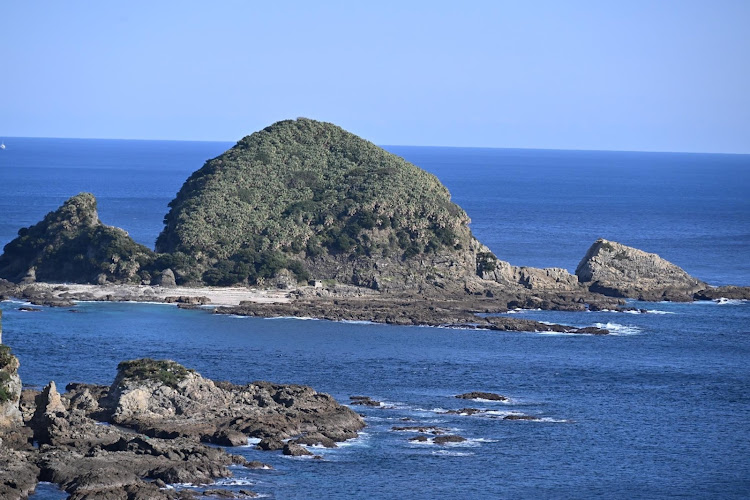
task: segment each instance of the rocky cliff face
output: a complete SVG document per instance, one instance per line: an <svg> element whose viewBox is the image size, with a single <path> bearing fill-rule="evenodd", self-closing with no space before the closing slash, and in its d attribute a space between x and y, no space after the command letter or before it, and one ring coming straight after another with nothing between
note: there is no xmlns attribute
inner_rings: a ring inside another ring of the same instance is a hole
<svg viewBox="0 0 750 500"><path fill-rule="evenodd" d="M122 229L104 225L99 221L94 196L88 193L82 193L69 199L57 210L46 215L44 219L36 225L19 230L19 236L6 245L0 260L0 277L16 282L25 281L104 283L140 282L142 277L139 273L145 265L153 260L154 255L151 250L134 242Z"/></svg>
<svg viewBox="0 0 750 500"><path fill-rule="evenodd" d="M585 256L576 269L577 278L592 291L616 297L625 297L653 301L663 300L678 301L691 301L695 293L709 287L705 283L691 276L685 271L655 254L646 252L614 242L599 239L590 247Z"/></svg>

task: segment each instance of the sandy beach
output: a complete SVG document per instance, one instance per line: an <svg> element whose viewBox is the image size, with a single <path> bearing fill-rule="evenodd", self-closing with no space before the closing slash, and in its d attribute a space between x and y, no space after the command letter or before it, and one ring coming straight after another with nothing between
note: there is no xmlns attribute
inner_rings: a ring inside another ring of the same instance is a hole
<svg viewBox="0 0 750 500"><path fill-rule="evenodd" d="M75 301L84 300L123 300L167 302L169 297L207 297L207 305L224 306L236 306L245 301L260 303L285 303L290 301L289 290L271 290L241 287L167 287L144 285L134 285L112 284L101 285L79 284L45 284L39 283L32 286L45 289L44 291L60 299L68 298Z"/></svg>

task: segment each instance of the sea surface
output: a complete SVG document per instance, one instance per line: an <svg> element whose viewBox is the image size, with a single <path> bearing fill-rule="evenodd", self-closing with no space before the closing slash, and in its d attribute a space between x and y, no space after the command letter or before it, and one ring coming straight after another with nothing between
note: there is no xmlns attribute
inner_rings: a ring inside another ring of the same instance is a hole
<svg viewBox="0 0 750 500"><path fill-rule="evenodd" d="M536 333L511 333L329 322L316 320L239 318L161 305L114 303L81 303L74 310L46 308L37 314L19 311L17 302L2 302L4 340L20 358L23 383L39 387L54 379L60 387L72 381L111 383L118 361L146 356L175 359L208 377L242 383L258 380L308 384L347 403L351 395L367 395L385 403L381 408L357 407L369 424L360 437L332 450L316 449L324 461L285 457L276 452L257 452L250 446L235 451L275 466L272 471L237 471L226 487L251 489L271 498L750 498L750 304L742 300L689 303L632 303L648 313L522 311L516 316L580 326L603 325L615 333L605 337ZM438 176L472 219L472 231L501 258L517 265L574 269L590 245L600 236L659 254L711 284L750 285L750 155L723 155L385 146L390 150ZM20 227L32 225L71 196L86 190L97 195L101 220L128 230L137 241L153 247L169 202L190 173L229 147L230 143L5 138L6 150L0 152L0 247L11 241ZM468 442L447 446L409 442L415 435L390 429L402 425L434 425L468 438ZM458 400L454 395L475 390L497 392L511 398L509 403ZM65 498L51 485L42 485L34 499ZM508 414L534 415L539 421L503 421ZM471 416L443 413L468 407L487 411Z"/></svg>

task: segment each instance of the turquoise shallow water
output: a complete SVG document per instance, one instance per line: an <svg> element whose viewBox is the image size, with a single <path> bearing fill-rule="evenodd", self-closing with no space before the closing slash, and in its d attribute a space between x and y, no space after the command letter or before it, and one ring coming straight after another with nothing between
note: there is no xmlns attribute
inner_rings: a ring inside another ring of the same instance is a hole
<svg viewBox="0 0 750 500"><path fill-rule="evenodd" d="M750 367L750 306L747 302L676 304L634 304L655 312L644 314L521 311L522 317L578 325L608 324L618 335L602 337L472 331L281 319L235 318L163 305L83 303L73 311L49 308L40 313L20 312L17 303L3 302L4 339L20 357L23 382L40 386L53 379L61 386L71 381L111 383L118 361L143 356L176 359L209 377L241 383L257 380L308 384L345 402L352 395L368 395L385 402L387 408L356 408L368 417L364 436L336 450L319 450L325 461L294 459L246 448L242 454L274 464L275 471L236 471L237 483L273 498L511 498L649 498L694 497L746 498L750 493ZM750 201L748 156L532 151L390 147L395 152L438 175L473 219L473 232L501 257L515 264L574 267L587 248L599 235L658 252L710 283L750 284ZM85 189L98 195L102 220L126 228L138 240L152 245L169 201L189 173L228 146L220 143L156 143L132 141L80 141L28 139L12 143L0 158L0 182L7 195L0 199L0 245L10 240L19 227L35 222L69 196ZM449 447L409 443L410 435L389 430L404 419L447 428L470 441ZM511 397L511 404L463 401L452 396L472 389L498 392ZM489 411L479 416L446 415L442 411L470 406ZM538 422L502 421L507 413L525 413L543 418ZM36 498L61 498L60 493L47 486Z"/></svg>

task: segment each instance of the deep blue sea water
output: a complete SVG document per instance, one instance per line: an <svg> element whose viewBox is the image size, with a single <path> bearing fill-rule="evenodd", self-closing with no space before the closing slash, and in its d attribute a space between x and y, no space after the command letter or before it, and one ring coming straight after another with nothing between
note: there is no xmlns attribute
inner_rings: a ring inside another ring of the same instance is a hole
<svg viewBox="0 0 750 500"><path fill-rule="evenodd" d="M655 312L645 314L520 311L522 317L579 325L606 324L618 334L606 337L489 332L280 319L235 318L163 305L83 303L75 314L65 309L46 309L40 313L22 313L15 302L3 302L4 340L20 358L23 382L40 386L53 379L61 386L71 381L111 383L118 361L143 356L175 359L211 378L243 383L255 380L308 384L345 402L350 395L368 395L387 403L387 408L356 408L368 416L363 436L335 450L317 450L326 460L293 459L247 447L242 454L273 464L275 471L236 471L236 483L273 498L748 498L750 492L750 303L635 304ZM604 237L658 253L712 284L750 285L750 156L400 147L387 148L440 177L472 219L473 233L511 264L574 268L594 239ZM135 239L152 247L168 204L188 174L231 145L227 143L12 139L0 154L0 246L78 191L91 191L98 197L101 220L127 229ZM444 447L408 442L409 434L391 431L392 426L420 424L441 426L470 439L467 443ZM512 398L510 404L457 400L453 395L472 390L496 391ZM479 416L446 415L442 411L467 407L491 410ZM541 416L540 422L503 421L508 412ZM35 498L63 498L54 488L46 487Z"/></svg>

